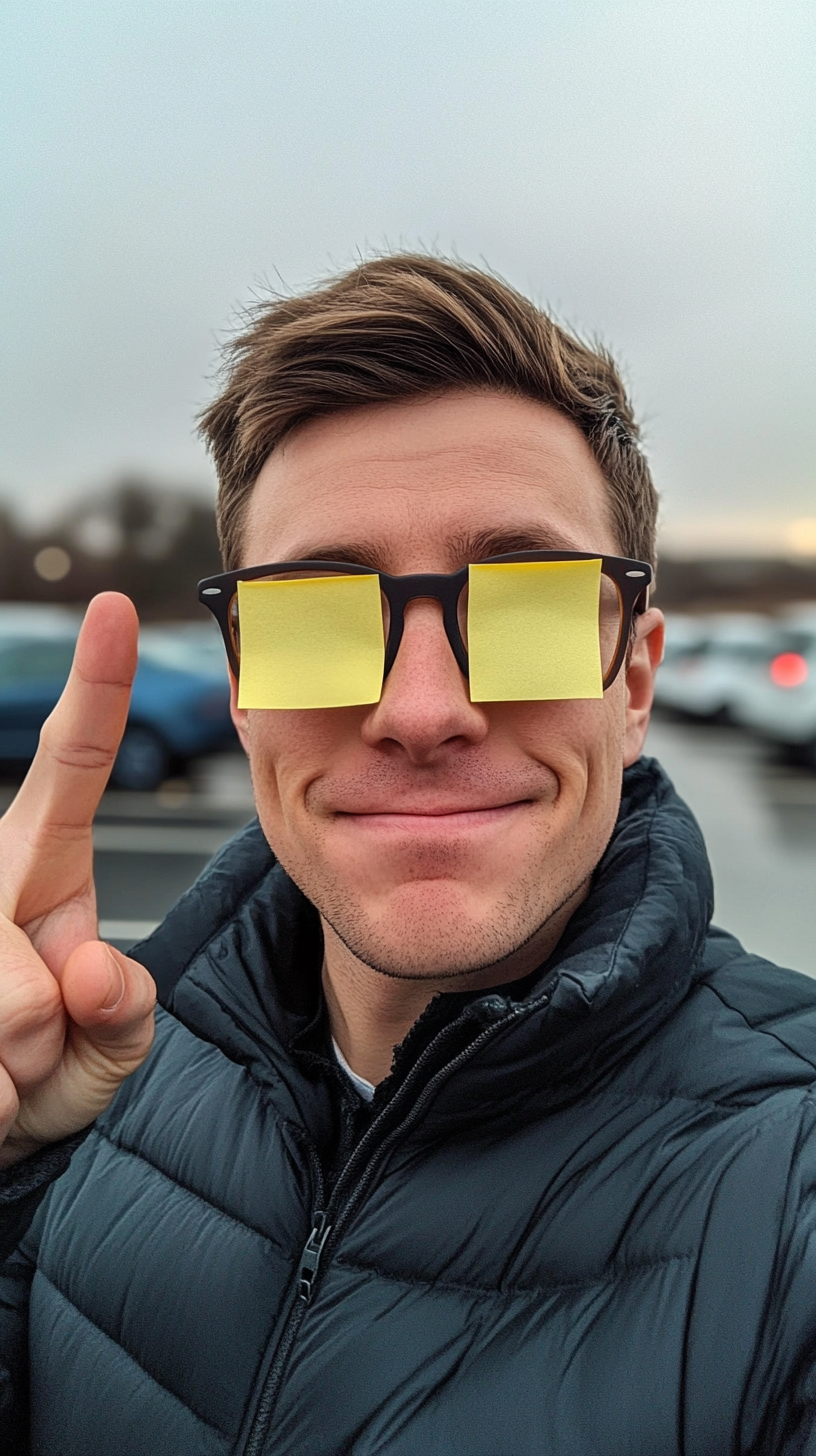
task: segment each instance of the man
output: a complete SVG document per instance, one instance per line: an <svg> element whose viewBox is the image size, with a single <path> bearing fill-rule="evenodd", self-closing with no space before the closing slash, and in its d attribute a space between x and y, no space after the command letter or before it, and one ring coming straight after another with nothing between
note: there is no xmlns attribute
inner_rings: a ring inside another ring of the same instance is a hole
<svg viewBox="0 0 816 1456"><path fill-rule="evenodd" d="M232 349L222 393L202 419L220 478L219 516L227 573L201 586L224 630L233 678L233 716L251 767L259 819L226 847L153 936L127 958L97 941L90 826L125 720L137 638L133 608L114 594L91 604L70 681L27 780L0 827L0 1070L4 1142L2 1348L5 1450L84 1456L201 1453L450 1456L649 1456L816 1452L816 1144L811 1090L816 1067L816 987L755 958L710 924L712 884L698 828L657 764L641 757L662 643L661 614L648 606L656 498L617 370L492 276L439 260L395 255L363 266L307 296L264 306ZM153 1045L153 977L162 1003Z"/></svg>

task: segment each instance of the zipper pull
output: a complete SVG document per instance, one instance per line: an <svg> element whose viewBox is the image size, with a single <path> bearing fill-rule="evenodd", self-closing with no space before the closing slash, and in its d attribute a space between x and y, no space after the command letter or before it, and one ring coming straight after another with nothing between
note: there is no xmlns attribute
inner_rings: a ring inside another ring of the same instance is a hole
<svg viewBox="0 0 816 1456"><path fill-rule="evenodd" d="M331 1230L331 1225L327 1223L326 1213L318 1210L315 1214L315 1222L303 1251L298 1273L299 1288L298 1296L306 1305L310 1302L313 1286L324 1246Z"/></svg>

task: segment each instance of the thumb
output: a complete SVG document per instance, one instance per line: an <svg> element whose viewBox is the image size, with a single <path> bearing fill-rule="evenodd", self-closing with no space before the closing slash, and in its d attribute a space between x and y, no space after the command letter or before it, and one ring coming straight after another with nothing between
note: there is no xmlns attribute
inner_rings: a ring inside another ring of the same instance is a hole
<svg viewBox="0 0 816 1456"><path fill-rule="evenodd" d="M46 1081L26 1092L20 1100L15 1142L25 1156L32 1148L55 1141L88 1126L107 1108L124 1079L137 1069L149 1053L153 1037L156 987L145 967L100 941L88 941L76 947L57 976L67 1017L66 1037L60 1062Z"/></svg>
<svg viewBox="0 0 816 1456"><path fill-rule="evenodd" d="M88 941L74 948L58 977L67 1014L73 1026L73 1049L80 1063L87 1063L87 1072L103 1074L105 1082L112 1078L115 1085L142 1063L152 1045L156 987L151 976L143 966L102 941Z"/></svg>

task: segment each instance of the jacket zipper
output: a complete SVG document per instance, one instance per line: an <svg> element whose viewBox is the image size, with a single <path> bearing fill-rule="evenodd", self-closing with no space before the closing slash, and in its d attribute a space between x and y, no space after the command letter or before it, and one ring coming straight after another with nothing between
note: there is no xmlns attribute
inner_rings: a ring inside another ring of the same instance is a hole
<svg viewBox="0 0 816 1456"><path fill-rule="evenodd" d="M272 1363L264 1380L260 1398L244 1450L246 1456L259 1456L266 1438L287 1363L308 1304L324 1247L331 1229L323 1210L315 1212L313 1226L302 1252L298 1268L296 1291Z"/></svg>
<svg viewBox="0 0 816 1456"><path fill-rule="evenodd" d="M483 1031L430 1079L405 1117L389 1130L374 1150L342 1209L341 1199L359 1164L364 1163L381 1125L393 1116L395 1108L403 1103L428 1063L439 1054L441 1041L447 1032L450 1038L456 1031L455 1025L444 1029L438 1040L430 1045L419 1059L395 1096L374 1121L350 1157L338 1179L326 1209L315 1212L311 1231L302 1252L297 1274L297 1289L273 1362L268 1371L244 1449L244 1456L261 1456L280 1392L289 1358L301 1324L313 1295L320 1269L334 1250L344 1227L368 1189L380 1164L397 1138L409 1131L420 1119L440 1083L467 1061L489 1040L513 1021L530 1014L550 1000L547 992L531 1005L515 1008L504 1017Z"/></svg>
<svg viewBox="0 0 816 1456"><path fill-rule="evenodd" d="M303 1251L298 1272L298 1297L305 1305L310 1302L313 1287L317 1274L323 1249L331 1231L331 1226L327 1221L327 1213L318 1210L315 1214L315 1222Z"/></svg>

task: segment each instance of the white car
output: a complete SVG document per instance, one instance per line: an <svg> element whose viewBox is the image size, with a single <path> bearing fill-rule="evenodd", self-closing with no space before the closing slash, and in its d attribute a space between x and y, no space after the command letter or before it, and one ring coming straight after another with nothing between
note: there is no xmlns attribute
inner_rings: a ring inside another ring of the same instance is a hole
<svg viewBox="0 0 816 1456"><path fill-rule="evenodd" d="M83 614L81 609L49 604L35 603L0 602L0 635L6 636L18 634L30 638L57 636L63 633L76 635Z"/></svg>
<svg viewBox="0 0 816 1456"><path fill-rule="evenodd" d="M762 670L754 672L747 681L734 712L734 719L767 741L785 748L795 757L816 768L816 608L806 608L786 613L779 621L773 654Z"/></svg>
<svg viewBox="0 0 816 1456"><path fill-rule="evenodd" d="M739 703L747 681L757 667L763 665L773 653L775 626L768 617L748 613L723 613L705 618L667 619L667 649L656 679L655 700L661 706L692 717L719 722L732 721L737 715Z"/></svg>

